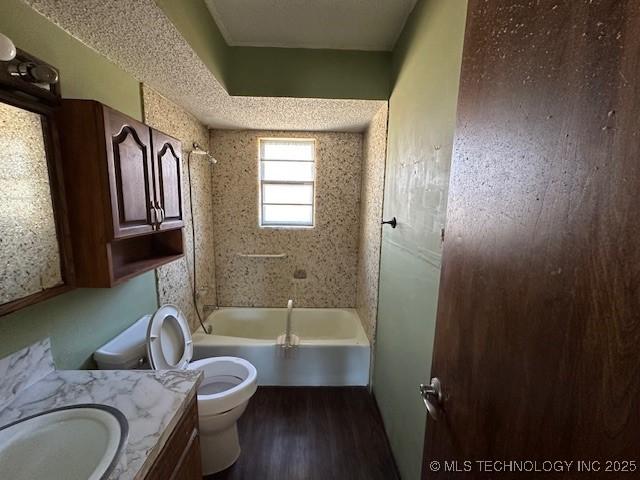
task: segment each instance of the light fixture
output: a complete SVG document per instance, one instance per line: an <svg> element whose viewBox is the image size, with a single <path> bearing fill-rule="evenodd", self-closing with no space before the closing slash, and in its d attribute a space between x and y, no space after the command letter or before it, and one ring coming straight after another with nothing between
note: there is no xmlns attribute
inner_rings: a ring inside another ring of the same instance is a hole
<svg viewBox="0 0 640 480"><path fill-rule="evenodd" d="M30 61L14 64L10 64L8 69L10 74L13 76L18 77L26 81L41 84L52 85L58 83L59 77L57 70L48 65L42 64L37 64Z"/></svg>
<svg viewBox="0 0 640 480"><path fill-rule="evenodd" d="M16 55L16 48L14 44L11 39L1 33L0 34L0 61L10 61L14 59Z"/></svg>

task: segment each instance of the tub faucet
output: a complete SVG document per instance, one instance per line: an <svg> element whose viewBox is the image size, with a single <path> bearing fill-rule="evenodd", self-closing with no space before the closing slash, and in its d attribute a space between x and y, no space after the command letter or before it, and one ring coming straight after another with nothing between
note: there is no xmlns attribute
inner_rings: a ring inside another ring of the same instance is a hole
<svg viewBox="0 0 640 480"><path fill-rule="evenodd" d="M291 334L291 315L293 312L293 300L289 300L287 303L287 323L283 334L278 336L276 340L276 344L286 352L295 346L300 344L300 340L297 335Z"/></svg>
<svg viewBox="0 0 640 480"><path fill-rule="evenodd" d="M285 347L287 348L291 347L291 320L293 308L293 300L289 299L287 303L286 329L285 332Z"/></svg>
<svg viewBox="0 0 640 480"><path fill-rule="evenodd" d="M292 328L291 322L292 318L293 304L293 300L289 299L287 304L286 321L285 332L277 337L276 341L276 345L280 347L284 352L288 352L295 346L299 345L300 341L299 337L291 332ZM285 353L285 358L290 354Z"/></svg>

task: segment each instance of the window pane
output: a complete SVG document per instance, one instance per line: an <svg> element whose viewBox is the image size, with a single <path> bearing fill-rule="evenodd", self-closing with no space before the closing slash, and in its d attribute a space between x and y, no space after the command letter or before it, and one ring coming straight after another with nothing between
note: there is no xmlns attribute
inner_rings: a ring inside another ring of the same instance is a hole
<svg viewBox="0 0 640 480"><path fill-rule="evenodd" d="M274 184L263 184L263 203L276 204L313 204L313 185Z"/></svg>
<svg viewBox="0 0 640 480"><path fill-rule="evenodd" d="M311 141L301 141L261 140L261 159L266 160L289 160L314 161L314 150L315 142Z"/></svg>
<svg viewBox="0 0 640 480"><path fill-rule="evenodd" d="M262 225L291 225L304 225L311 226L313 217L312 214L312 206L288 205L263 205L263 212Z"/></svg>
<svg viewBox="0 0 640 480"><path fill-rule="evenodd" d="M272 161L261 161L262 180L275 181L314 181L314 163L310 162Z"/></svg>

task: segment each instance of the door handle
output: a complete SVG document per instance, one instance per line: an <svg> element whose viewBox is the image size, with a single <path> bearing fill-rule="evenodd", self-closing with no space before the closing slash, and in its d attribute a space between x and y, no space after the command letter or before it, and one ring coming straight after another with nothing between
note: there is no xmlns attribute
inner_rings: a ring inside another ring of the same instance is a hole
<svg viewBox="0 0 640 480"><path fill-rule="evenodd" d="M387 224L388 224L393 228L395 229L397 225L397 222L396 217L393 217L392 220L386 221L383 220L381 223L382 225Z"/></svg>
<svg viewBox="0 0 640 480"><path fill-rule="evenodd" d="M429 385L420 384L419 391L428 413L435 422L440 418L443 396L442 388L440 380L436 377L433 377Z"/></svg>

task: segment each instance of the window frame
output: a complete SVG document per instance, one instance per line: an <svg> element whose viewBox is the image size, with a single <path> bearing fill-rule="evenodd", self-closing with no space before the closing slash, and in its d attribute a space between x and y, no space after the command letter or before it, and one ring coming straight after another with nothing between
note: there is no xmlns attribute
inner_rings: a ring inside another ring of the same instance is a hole
<svg viewBox="0 0 640 480"><path fill-rule="evenodd" d="M317 154L317 139L310 137L300 137L296 138L282 137L258 137L258 206L259 212L258 225L260 228L285 229L311 229L315 227L316 217L316 198L315 194L316 190L317 170L316 166ZM263 162L293 162L302 163L312 163L313 180L307 181L263 180ZM313 147L313 160L297 160L275 159L263 160L262 155L262 145L263 141L312 143ZM311 192L312 198L311 203L263 203L265 185L311 185ZM264 222L264 205L301 206L311 206L311 223L287 222Z"/></svg>

